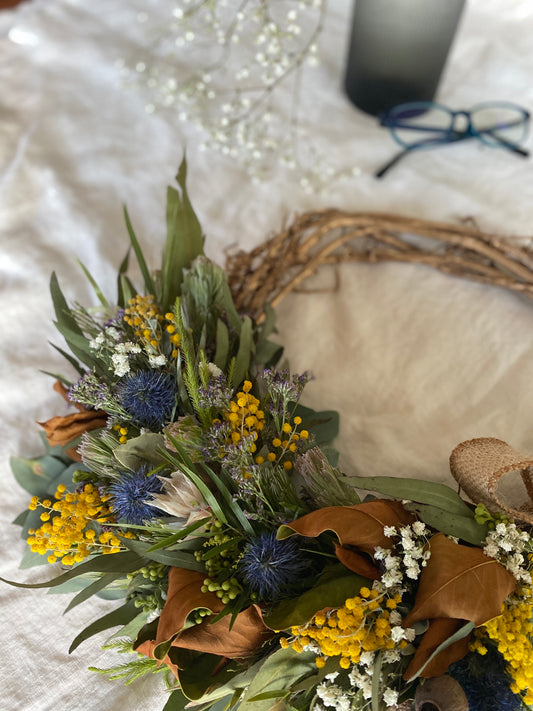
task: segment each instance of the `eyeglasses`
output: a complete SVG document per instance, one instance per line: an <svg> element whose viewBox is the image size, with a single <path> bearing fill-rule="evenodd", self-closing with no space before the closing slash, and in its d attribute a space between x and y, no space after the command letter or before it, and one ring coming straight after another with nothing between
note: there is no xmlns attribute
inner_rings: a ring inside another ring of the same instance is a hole
<svg viewBox="0 0 533 711"><path fill-rule="evenodd" d="M413 102L395 106L379 115L380 125L389 128L394 139L403 149L374 174L377 178L381 178L405 156L414 150L432 148L472 138L476 138L486 145L503 148L523 157L528 157L530 152L520 146L527 138L530 113L525 109L510 102L487 102L476 105L469 111L453 111L443 105L431 102Z"/></svg>

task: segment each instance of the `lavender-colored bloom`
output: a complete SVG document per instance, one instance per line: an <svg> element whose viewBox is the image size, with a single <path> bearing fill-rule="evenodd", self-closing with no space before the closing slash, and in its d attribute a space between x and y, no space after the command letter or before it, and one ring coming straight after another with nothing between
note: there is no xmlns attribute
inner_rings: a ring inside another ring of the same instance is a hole
<svg viewBox="0 0 533 711"><path fill-rule="evenodd" d="M129 524L140 525L153 518L163 515L161 511L149 504L152 494L159 494L164 486L157 476L146 476L146 467L142 467L138 470L133 472L125 472L106 489L111 498L110 501L113 511L117 518Z"/></svg>
<svg viewBox="0 0 533 711"><path fill-rule="evenodd" d="M275 532L261 534L246 545L240 565L240 573L252 592L256 594L260 600L268 602L276 601L293 587L301 583L303 577L309 574L310 562L302 553L296 539L277 540Z"/></svg>
<svg viewBox="0 0 533 711"><path fill-rule="evenodd" d="M116 389L118 401L136 425L154 430L160 430L165 422L170 418L176 402L176 394L175 385L171 377L167 374L157 371L137 371L126 376L121 380Z"/></svg>
<svg viewBox="0 0 533 711"><path fill-rule="evenodd" d="M232 390L228 387L226 378L224 374L220 374L215 377L211 378L206 388L200 388L198 394L200 407L205 409L212 407L217 410L222 411L228 409L232 394Z"/></svg>

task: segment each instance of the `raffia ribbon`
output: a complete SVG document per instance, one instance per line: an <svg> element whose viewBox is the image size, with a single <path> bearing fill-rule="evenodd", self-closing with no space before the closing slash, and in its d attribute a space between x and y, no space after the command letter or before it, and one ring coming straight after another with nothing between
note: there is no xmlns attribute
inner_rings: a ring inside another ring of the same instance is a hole
<svg viewBox="0 0 533 711"><path fill-rule="evenodd" d="M452 474L462 489L473 502L485 504L490 511L498 510L507 513L514 518L533 524L533 455L526 455L515 450L504 441L494 438L478 438L463 442L455 448L450 457L450 468ZM511 506L498 491L503 478L512 474L518 471L524 486L526 498L518 505Z"/></svg>

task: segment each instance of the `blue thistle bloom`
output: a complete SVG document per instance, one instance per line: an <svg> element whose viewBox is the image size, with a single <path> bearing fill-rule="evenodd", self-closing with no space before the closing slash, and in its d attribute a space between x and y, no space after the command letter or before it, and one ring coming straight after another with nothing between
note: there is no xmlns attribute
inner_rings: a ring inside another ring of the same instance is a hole
<svg viewBox="0 0 533 711"><path fill-rule="evenodd" d="M110 502L113 510L118 519L130 524L141 525L146 521L164 514L153 506L148 503L153 493L158 493L162 492L163 484L156 475L146 476L146 467L142 467L138 470L133 472L123 472L118 480L106 489L111 498Z"/></svg>
<svg viewBox="0 0 533 711"><path fill-rule="evenodd" d="M471 653L461 660L450 667L449 673L461 686L467 698L469 711L521 711L524 707L520 696L513 693L510 689L511 680L505 669L507 664L505 660L493 645L487 644L487 654L481 656L476 653Z"/></svg>
<svg viewBox="0 0 533 711"><path fill-rule="evenodd" d="M126 375L117 386L117 397L121 405L132 418L136 425L154 430L160 430L165 422L170 418L175 404L176 396L175 384L169 375L158 371L140 371Z"/></svg>
<svg viewBox="0 0 533 711"><path fill-rule="evenodd" d="M309 573L311 561L302 554L296 539L277 540L275 532L261 534L246 545L240 565L240 569L243 579L248 585L252 593L256 594L260 600L272 602L278 599L291 588L302 582L302 577Z"/></svg>

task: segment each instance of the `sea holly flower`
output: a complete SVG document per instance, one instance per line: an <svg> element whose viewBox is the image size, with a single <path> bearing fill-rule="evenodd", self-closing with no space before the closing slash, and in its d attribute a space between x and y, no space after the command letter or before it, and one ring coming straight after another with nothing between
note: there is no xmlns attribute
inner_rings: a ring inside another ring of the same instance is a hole
<svg viewBox="0 0 533 711"><path fill-rule="evenodd" d="M110 497L111 508L117 519L129 524L140 525L149 520L160 516L161 512L156 507L150 503L151 496L161 492L163 484L157 476L147 476L145 467L141 467L140 470L122 473L107 490Z"/></svg>
<svg viewBox="0 0 533 711"><path fill-rule="evenodd" d="M243 578L250 588L251 592L264 601L273 601L280 598L284 592L298 584L309 571L310 562L301 552L300 547L295 539L283 540L277 540L275 532L271 532L262 534L248 543L245 548L240 566Z"/></svg>
<svg viewBox="0 0 533 711"><path fill-rule="evenodd" d="M160 430L165 422L170 419L176 402L175 384L169 375L163 372L153 371L139 371L125 376L118 385L116 389L118 401L136 425L153 430Z"/></svg>

